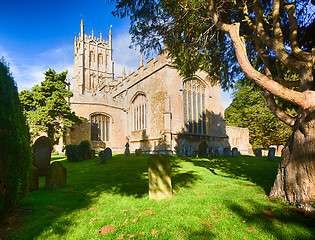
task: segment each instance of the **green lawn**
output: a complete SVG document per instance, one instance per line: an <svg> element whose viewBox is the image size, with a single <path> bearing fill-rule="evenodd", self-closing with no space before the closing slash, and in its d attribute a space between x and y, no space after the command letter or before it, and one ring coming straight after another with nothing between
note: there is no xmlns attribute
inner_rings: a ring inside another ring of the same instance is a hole
<svg viewBox="0 0 315 240"><path fill-rule="evenodd" d="M271 202L267 197L276 175L279 158L274 162L267 161L265 157L258 158L247 156L241 156L234 158L204 159L170 156L172 167L172 180L174 195L173 199L158 201L148 199L147 160L149 156L144 154L138 157L130 156L116 155L104 165L99 165L97 158L81 162L67 162L65 158L60 156L54 156L53 160L60 160L67 169L67 186L61 189L44 189L45 178L40 176L40 190L30 193L22 200L21 204L31 208L31 212L23 221L19 232L14 233L9 239L158 239L315 239L315 219L314 215L303 214L287 204L280 201ZM107 225L116 226L116 231L102 235L99 231L102 227Z"/></svg>

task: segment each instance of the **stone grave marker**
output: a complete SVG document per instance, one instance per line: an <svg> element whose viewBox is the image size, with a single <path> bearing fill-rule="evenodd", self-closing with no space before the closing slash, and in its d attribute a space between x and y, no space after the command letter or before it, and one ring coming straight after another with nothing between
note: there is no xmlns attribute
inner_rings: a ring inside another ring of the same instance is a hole
<svg viewBox="0 0 315 240"><path fill-rule="evenodd" d="M213 158L214 156L214 152L212 146L209 146L207 150L208 156L209 158Z"/></svg>
<svg viewBox="0 0 315 240"><path fill-rule="evenodd" d="M222 147L219 147L219 149L218 147L219 155L223 155L223 151Z"/></svg>
<svg viewBox="0 0 315 240"><path fill-rule="evenodd" d="M107 149L106 147L104 151L105 155L105 159L107 160L112 158L112 152L111 148L107 147Z"/></svg>
<svg viewBox="0 0 315 240"><path fill-rule="evenodd" d="M255 157L262 157L262 149L260 148L256 149L255 150Z"/></svg>
<svg viewBox="0 0 315 240"><path fill-rule="evenodd" d="M193 149L191 143L188 147L187 152L187 154L190 158L193 154Z"/></svg>
<svg viewBox="0 0 315 240"><path fill-rule="evenodd" d="M32 173L30 187L30 191L35 191L39 189L38 171L38 169L34 166L32 166Z"/></svg>
<svg viewBox="0 0 315 240"><path fill-rule="evenodd" d="M232 147L232 157L237 157L238 155L238 150L235 146L233 149Z"/></svg>
<svg viewBox="0 0 315 240"><path fill-rule="evenodd" d="M274 161L275 157L276 149L275 147L270 147L268 153L267 160L272 161Z"/></svg>
<svg viewBox="0 0 315 240"><path fill-rule="evenodd" d="M66 185L67 169L64 167L60 161L56 161L52 163L48 169L46 179L46 188L57 188L62 187Z"/></svg>
<svg viewBox="0 0 315 240"><path fill-rule="evenodd" d="M125 153L124 151L125 156L130 156L130 147L128 141L125 146Z"/></svg>
<svg viewBox="0 0 315 240"><path fill-rule="evenodd" d="M224 157L230 157L231 155L231 151L229 147L225 147L227 148L224 148L223 153Z"/></svg>
<svg viewBox="0 0 315 240"><path fill-rule="evenodd" d="M219 152L218 148L215 148L213 151L213 157L215 158L219 158L220 155Z"/></svg>
<svg viewBox="0 0 315 240"><path fill-rule="evenodd" d="M185 156L186 154L186 147L185 143L182 143L180 147L179 155L181 156Z"/></svg>
<svg viewBox="0 0 315 240"><path fill-rule="evenodd" d="M100 159L99 164L105 164L106 162L106 155L104 150L99 153L99 157Z"/></svg>
<svg viewBox="0 0 315 240"><path fill-rule="evenodd" d="M149 198L152 199L158 200L170 198L172 197L171 171L170 163L169 158L165 155L157 154L159 155L154 155L149 158L148 161L148 166L149 188Z"/></svg>
<svg viewBox="0 0 315 240"><path fill-rule="evenodd" d="M139 148L140 149L136 149L135 152L135 156L140 156L142 154L142 150Z"/></svg>
<svg viewBox="0 0 315 240"><path fill-rule="evenodd" d="M34 165L38 170L39 177L40 176L44 176L47 174L47 170L50 165L51 157L52 145L48 137L44 136L40 136L35 142L33 146L34 160Z"/></svg>

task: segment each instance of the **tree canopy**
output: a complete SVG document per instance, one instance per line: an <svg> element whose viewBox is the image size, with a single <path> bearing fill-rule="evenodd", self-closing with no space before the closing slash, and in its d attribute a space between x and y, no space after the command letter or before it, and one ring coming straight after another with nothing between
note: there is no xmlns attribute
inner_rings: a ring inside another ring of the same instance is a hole
<svg viewBox="0 0 315 240"><path fill-rule="evenodd" d="M233 97L233 101L229 107L225 111L225 119L227 125L232 126L248 128L249 130L250 143L254 149L259 148L268 149L270 145L284 145L291 134L292 130L289 126L282 122L269 111L262 89L258 90L252 85L250 86L238 86L236 91ZM287 109L287 111L294 112L294 109Z"/></svg>
<svg viewBox="0 0 315 240"><path fill-rule="evenodd" d="M44 74L46 79L39 85L35 85L31 91L25 90L20 92L20 100L23 106L25 114L30 125L33 136L37 135L40 132L46 132L53 144L57 143L60 137L66 134L67 129L72 129L74 125L82 123L82 121L71 109L66 99L73 96L73 93L67 89L68 85L66 81L67 72L62 72L58 74L53 69L49 69Z"/></svg>
<svg viewBox="0 0 315 240"><path fill-rule="evenodd" d="M131 24L130 31L133 43L140 46L141 50L154 49L160 50L164 45L177 68L186 76L192 75L200 69L208 72L213 82L220 82L223 89L231 88L235 81L245 76L263 89L267 104L274 115L293 129L293 133L288 140L282 154L282 160L279 166L277 177L270 193L270 198L282 198L307 211L315 211L315 186L314 182L315 140L315 92L314 73L315 51L313 38L314 34L314 1L304 0L288 1L282 0L154 0L110 0L116 3L116 9L113 14L120 17L130 16ZM278 105L275 97L297 106L299 110L296 116L291 115ZM294 77L284 78L284 74L287 70L292 71Z"/></svg>

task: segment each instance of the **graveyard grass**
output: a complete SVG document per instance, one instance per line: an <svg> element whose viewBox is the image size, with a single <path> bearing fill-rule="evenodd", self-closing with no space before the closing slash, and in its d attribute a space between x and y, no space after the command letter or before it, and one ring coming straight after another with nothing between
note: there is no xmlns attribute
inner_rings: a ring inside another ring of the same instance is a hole
<svg viewBox="0 0 315 240"><path fill-rule="evenodd" d="M122 155L116 155L104 164L98 165L98 158L79 162L68 162L64 156L53 156L53 161L60 160L67 169L68 174L66 187L58 189L45 189L45 178L40 176L40 190L28 194L21 202L22 207L30 210L22 222L19 231L13 233L8 239L185 239L314 239L315 233L315 216L301 212L286 203L279 200L271 202L267 197L276 175L279 157L273 162L267 161L266 157L257 158L249 156L244 156L214 159L200 158L188 158L176 156L170 156L172 171L173 198L159 201L149 200L148 193L147 160L149 155L143 154L137 157L132 154L129 158ZM107 228L101 228L108 225L114 226L116 231L105 233Z"/></svg>

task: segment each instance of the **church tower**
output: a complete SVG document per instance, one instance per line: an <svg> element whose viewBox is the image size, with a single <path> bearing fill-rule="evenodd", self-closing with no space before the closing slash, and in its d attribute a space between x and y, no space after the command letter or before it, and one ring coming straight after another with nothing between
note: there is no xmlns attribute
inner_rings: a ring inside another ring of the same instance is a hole
<svg viewBox="0 0 315 240"><path fill-rule="evenodd" d="M114 78L114 73L112 57L112 34L110 29L109 36L109 41L102 40L102 33L99 38L95 37L93 30L91 35L85 34L84 29L84 24L82 19L81 21L81 31L78 37L75 37L74 44L74 59L73 82L73 92L79 92L80 95L84 95L85 93L92 92L92 93L102 89L106 86L110 85Z"/></svg>

